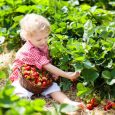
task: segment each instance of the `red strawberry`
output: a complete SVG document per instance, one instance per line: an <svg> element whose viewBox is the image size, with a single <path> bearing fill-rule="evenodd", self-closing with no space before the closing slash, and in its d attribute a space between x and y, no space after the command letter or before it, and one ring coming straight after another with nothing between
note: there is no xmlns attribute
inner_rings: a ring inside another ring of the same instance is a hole
<svg viewBox="0 0 115 115"><path fill-rule="evenodd" d="M26 75L30 75L30 71L24 71L23 74Z"/></svg>
<svg viewBox="0 0 115 115"><path fill-rule="evenodd" d="M107 104L112 104L112 102L110 101L108 101Z"/></svg>
<svg viewBox="0 0 115 115"><path fill-rule="evenodd" d="M36 68L32 67L31 68L31 69L34 73L36 70Z"/></svg>
<svg viewBox="0 0 115 115"><path fill-rule="evenodd" d="M112 106L111 105L107 105L107 109L111 109Z"/></svg>
<svg viewBox="0 0 115 115"><path fill-rule="evenodd" d="M39 84L37 83L41 81L39 79L35 79L35 84Z"/></svg>
<svg viewBox="0 0 115 115"><path fill-rule="evenodd" d="M24 78L27 78L28 75L24 75Z"/></svg>
<svg viewBox="0 0 115 115"><path fill-rule="evenodd" d="M30 79L30 76L28 75L24 75L24 76L26 79Z"/></svg>
<svg viewBox="0 0 115 115"><path fill-rule="evenodd" d="M99 104L98 100L96 98L92 98L90 101L90 103L94 106L92 107L97 107Z"/></svg>
<svg viewBox="0 0 115 115"><path fill-rule="evenodd" d="M32 68L30 66L26 66L25 69L26 70L30 70Z"/></svg>
<svg viewBox="0 0 115 115"><path fill-rule="evenodd" d="M104 107L105 112L106 111L108 110L108 109L106 105Z"/></svg>
<svg viewBox="0 0 115 115"><path fill-rule="evenodd" d="M92 110L93 109L93 105L90 103L89 103L86 105L87 109Z"/></svg>
<svg viewBox="0 0 115 115"><path fill-rule="evenodd" d="M100 104L98 102L94 102L93 106L96 107Z"/></svg>
<svg viewBox="0 0 115 115"><path fill-rule="evenodd" d="M105 105L104 108L105 111L109 110L111 107L107 105Z"/></svg>
<svg viewBox="0 0 115 115"><path fill-rule="evenodd" d="M112 102L108 101L107 105L108 107L109 110L112 106Z"/></svg>
<svg viewBox="0 0 115 115"><path fill-rule="evenodd" d="M106 111L112 108L112 102L108 101L106 105L104 107L105 112Z"/></svg>
<svg viewBox="0 0 115 115"><path fill-rule="evenodd" d="M112 103L112 108L115 109L115 103Z"/></svg>
<svg viewBox="0 0 115 115"><path fill-rule="evenodd" d="M46 87L47 83L48 82L44 81L42 83L42 87Z"/></svg>
<svg viewBox="0 0 115 115"><path fill-rule="evenodd" d="M93 106L96 101L96 98L92 98L90 101L90 102Z"/></svg>
<svg viewBox="0 0 115 115"><path fill-rule="evenodd" d="M37 77L39 76L38 72L34 72L33 74L32 72L32 76L36 78Z"/></svg>

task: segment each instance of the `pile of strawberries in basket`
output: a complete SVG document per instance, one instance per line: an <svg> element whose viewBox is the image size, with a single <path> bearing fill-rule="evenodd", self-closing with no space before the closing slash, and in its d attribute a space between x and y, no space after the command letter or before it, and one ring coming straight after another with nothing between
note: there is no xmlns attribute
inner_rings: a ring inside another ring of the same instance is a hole
<svg viewBox="0 0 115 115"><path fill-rule="evenodd" d="M43 69L41 70L40 70L33 65L29 65L25 64L21 67L21 73L23 77L27 80L29 80L29 81L37 86L44 88L48 86L52 83L52 79L50 78L51 76L49 78L49 73Z"/></svg>

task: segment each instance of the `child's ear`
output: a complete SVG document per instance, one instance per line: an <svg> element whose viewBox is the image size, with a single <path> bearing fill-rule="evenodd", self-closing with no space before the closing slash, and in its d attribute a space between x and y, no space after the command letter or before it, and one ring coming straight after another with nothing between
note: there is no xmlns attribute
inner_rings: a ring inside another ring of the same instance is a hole
<svg viewBox="0 0 115 115"><path fill-rule="evenodd" d="M25 36L25 38L28 40L32 38L33 37L33 33L29 32L27 33L26 31Z"/></svg>
<svg viewBox="0 0 115 115"><path fill-rule="evenodd" d="M26 33L27 37L31 37L30 38L34 36L35 32L33 31L34 32L30 32Z"/></svg>
<svg viewBox="0 0 115 115"><path fill-rule="evenodd" d="M23 40L26 40L28 37L27 32L23 30L21 30L20 35Z"/></svg>

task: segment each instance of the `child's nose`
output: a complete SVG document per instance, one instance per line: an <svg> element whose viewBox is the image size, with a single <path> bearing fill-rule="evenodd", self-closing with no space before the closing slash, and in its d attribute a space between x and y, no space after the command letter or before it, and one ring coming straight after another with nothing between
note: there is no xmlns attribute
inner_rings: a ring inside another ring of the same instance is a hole
<svg viewBox="0 0 115 115"><path fill-rule="evenodd" d="M46 44L47 42L47 40L45 40L44 39L43 44Z"/></svg>

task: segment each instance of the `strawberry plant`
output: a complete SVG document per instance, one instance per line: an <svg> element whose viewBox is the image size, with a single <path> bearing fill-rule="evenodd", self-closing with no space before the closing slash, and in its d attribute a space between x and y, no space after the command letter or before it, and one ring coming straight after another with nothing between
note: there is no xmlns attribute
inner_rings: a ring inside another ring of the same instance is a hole
<svg viewBox="0 0 115 115"><path fill-rule="evenodd" d="M0 114L3 115L15 114L19 115L22 114L20 115L31 114L43 114L45 115L49 113L51 113L45 110L44 111L45 101L41 99L37 99L32 101L30 101L26 99L22 99L20 100L18 96L14 95L13 92L14 88L9 86L8 84L1 90L0 95Z"/></svg>
<svg viewBox="0 0 115 115"><path fill-rule="evenodd" d="M114 23L115 18L114 7L113 0L107 0L106 2L102 0L76 0L77 2L73 0L68 1L62 0L43 0L31 0L27 1L27 0L23 1L19 0L15 1L11 0L10 1L6 0L6 1L2 0L0 3L0 31L0 35L2 38L5 37L5 41L0 43L0 53L4 51L3 48L7 45L8 51L13 49L17 50L24 42L20 39L19 32L20 32L19 23L20 19L27 13L35 13L40 14L46 17L51 22L52 33L50 34L48 43L50 51L50 54L52 58L52 63L61 69L68 71L80 71L81 75L76 82L73 83L68 80L63 79L65 78L60 79L59 83L62 89L64 90L68 89L72 86L77 87L77 96L81 98L90 100L96 96L102 99L106 98L114 100L115 96L115 21ZM29 72L25 72L27 79L30 79L30 76L28 77ZM33 73L33 76L36 76L37 73ZM31 68L27 67L26 69L27 71ZM38 83L37 79L34 83ZM47 84L43 81L43 85ZM83 4L87 2L89 4ZM91 109L93 109L90 104ZM112 107L114 108L114 103ZM0 74L5 75L1 73ZM111 9L109 10L106 9Z"/></svg>

